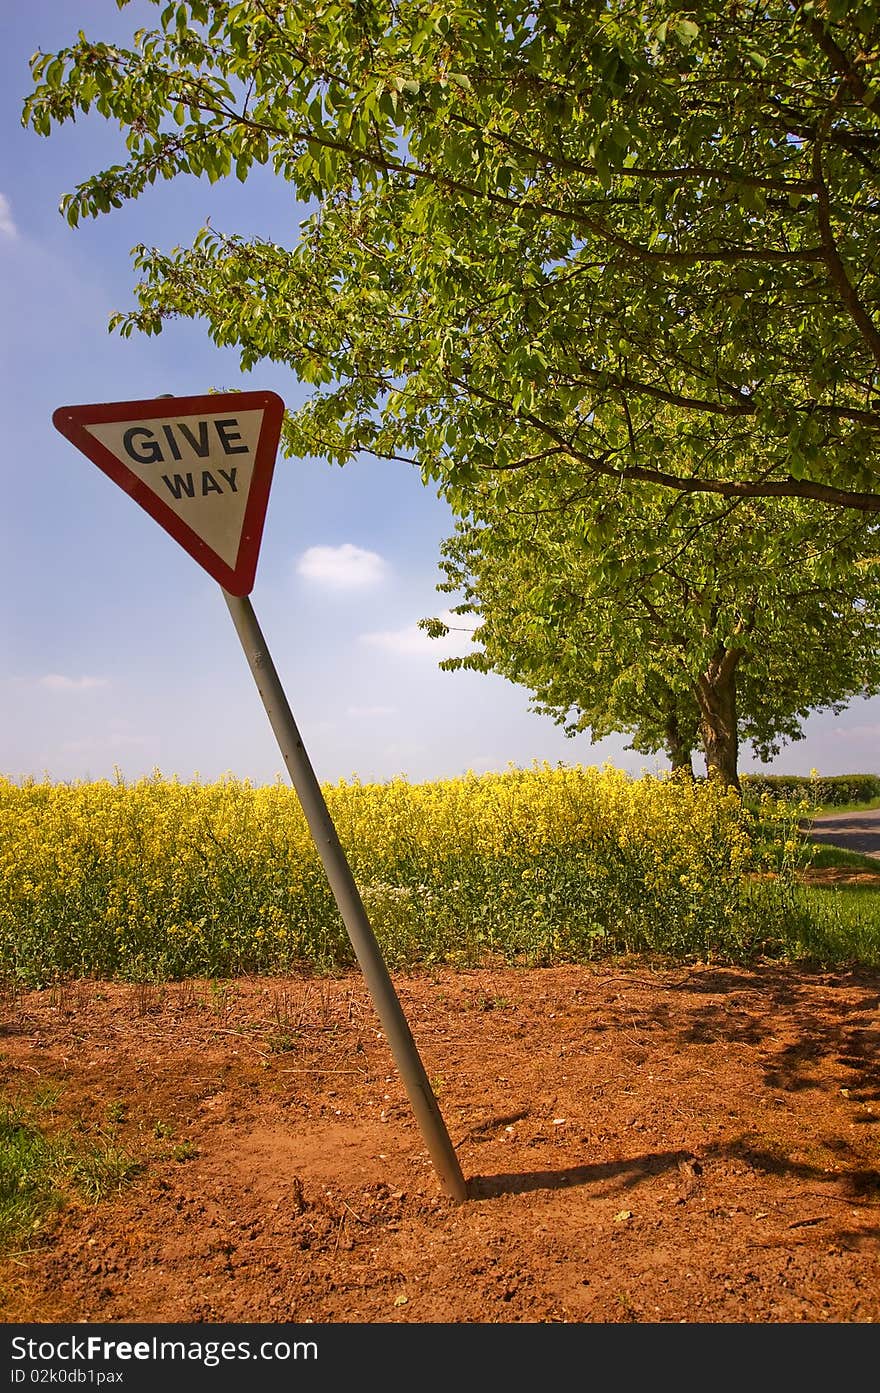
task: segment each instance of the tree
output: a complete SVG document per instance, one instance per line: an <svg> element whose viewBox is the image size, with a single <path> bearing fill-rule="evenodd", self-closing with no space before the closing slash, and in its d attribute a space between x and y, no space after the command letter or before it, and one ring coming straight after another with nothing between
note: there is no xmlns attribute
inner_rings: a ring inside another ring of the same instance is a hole
<svg viewBox="0 0 880 1393"><path fill-rule="evenodd" d="M722 528L717 501L682 497L671 510L662 490L645 488L624 510L617 505L618 484L576 503L562 498L556 508L545 480L539 485L524 485L499 508L486 492L474 517L459 521L455 535L443 545L444 591L462 595L457 609L478 615L475 653L442 661L441 667L494 671L530 689L538 707L571 732L589 729L594 740L615 731L629 732L634 748L647 752L665 748L673 767L687 770L699 735L709 774L737 787L738 743L747 738L763 760L778 752L781 741L801 738L801 721L815 708L841 709L854 695L880 691L880 604L863 599L874 591L861 555L876 548L878 528L826 507L822 539L815 528L804 528L804 504L788 500L728 505ZM438 637L446 626L436 620L423 622ZM786 567L778 563L780 541L789 553Z"/></svg>
<svg viewBox="0 0 880 1393"><path fill-rule="evenodd" d="M880 217L880 10L875 0L716 0L673 13L662 0L479 0L320 0L300 7L285 0L156 0L159 23L125 48L80 37L61 54L37 54L23 120L41 135L91 109L121 125L126 160L88 179L62 201L71 224L136 198L157 178L247 176L254 164L269 164L314 211L293 247L203 229L188 249L137 249L137 308L114 321L121 332L157 332L169 316L203 317L215 342L238 346L245 368L267 358L288 364L316 393L286 424L286 449L343 462L361 450L414 460L464 517L481 478L518 471L573 493L604 479L653 483L684 494L800 498L868 514L880 511L876 449L880 424L877 224Z"/></svg>

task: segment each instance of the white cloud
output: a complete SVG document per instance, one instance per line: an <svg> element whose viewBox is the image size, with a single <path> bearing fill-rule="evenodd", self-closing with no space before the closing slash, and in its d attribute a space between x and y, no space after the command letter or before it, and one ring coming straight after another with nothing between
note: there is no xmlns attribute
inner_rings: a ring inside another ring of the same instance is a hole
<svg viewBox="0 0 880 1393"><path fill-rule="evenodd" d="M7 197L0 192L0 234L13 238L17 236L17 229L13 220L10 205Z"/></svg>
<svg viewBox="0 0 880 1393"><path fill-rule="evenodd" d="M39 679L39 685L52 690L61 691L81 691L90 690L107 686L107 679L86 675L76 678L60 674L53 673L46 675Z"/></svg>
<svg viewBox="0 0 880 1393"><path fill-rule="evenodd" d="M439 659L451 656L463 656L471 646L470 634L476 626L476 620L470 621L447 610L438 617L450 627L450 633L442 639L433 639L415 623L395 630L375 631L361 634L358 640L366 645L401 655L432 655Z"/></svg>
<svg viewBox="0 0 880 1393"><path fill-rule="evenodd" d="M362 589L376 584L384 579L388 570L387 563L378 553L361 548L350 543L346 543L339 546L314 546L307 549L297 561L297 573L308 580L335 590Z"/></svg>

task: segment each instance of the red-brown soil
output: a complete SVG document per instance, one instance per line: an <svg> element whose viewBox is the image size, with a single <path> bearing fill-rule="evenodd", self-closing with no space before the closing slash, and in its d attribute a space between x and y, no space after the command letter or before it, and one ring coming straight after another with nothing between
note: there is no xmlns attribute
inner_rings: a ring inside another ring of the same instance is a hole
<svg viewBox="0 0 880 1393"><path fill-rule="evenodd" d="M50 1121L115 1140L145 1160L144 1170L119 1192L95 1204L74 1200L44 1228L31 1248L0 1265L0 1318L7 1322L874 1322L880 1314L880 974L629 963L528 970L497 968L396 977L396 986L469 1184L471 1197L460 1206L443 1195L360 975L141 986L89 982L5 997L0 1015L2 1095L22 1099L52 1083L62 1086Z"/></svg>

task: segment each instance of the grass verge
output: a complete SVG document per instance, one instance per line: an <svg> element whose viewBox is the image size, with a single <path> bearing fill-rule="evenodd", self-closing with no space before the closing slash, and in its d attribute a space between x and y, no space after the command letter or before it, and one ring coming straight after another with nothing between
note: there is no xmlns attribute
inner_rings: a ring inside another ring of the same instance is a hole
<svg viewBox="0 0 880 1393"><path fill-rule="evenodd" d="M113 1140L99 1135L78 1135L74 1129L53 1127L53 1114L60 1090L44 1090L26 1099L0 1100L0 1257L28 1247L48 1219L75 1199L93 1203L118 1190L142 1168L139 1162Z"/></svg>
<svg viewBox="0 0 880 1393"><path fill-rule="evenodd" d="M820 804L811 808L809 816L814 819L830 816L849 814L880 809L880 797L873 800L843 804Z"/></svg>
<svg viewBox="0 0 880 1393"><path fill-rule="evenodd" d="M798 956L805 957L825 966L856 966L872 969L880 968L880 891L870 886L804 886L797 892L797 901L804 911L804 920L798 945Z"/></svg>
<svg viewBox="0 0 880 1393"><path fill-rule="evenodd" d="M862 871L880 876L880 859L822 843L811 842L807 839L809 858L807 865L810 869L841 868L856 871Z"/></svg>

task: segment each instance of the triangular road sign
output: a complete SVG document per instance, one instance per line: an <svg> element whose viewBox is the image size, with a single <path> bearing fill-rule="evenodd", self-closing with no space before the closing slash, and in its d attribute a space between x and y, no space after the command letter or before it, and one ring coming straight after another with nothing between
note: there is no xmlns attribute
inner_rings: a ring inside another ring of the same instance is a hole
<svg viewBox="0 0 880 1393"><path fill-rule="evenodd" d="M187 551L231 595L246 596L253 587L269 492L284 413L284 401L270 390L228 393L58 407L52 418L57 429L125 491Z"/></svg>

